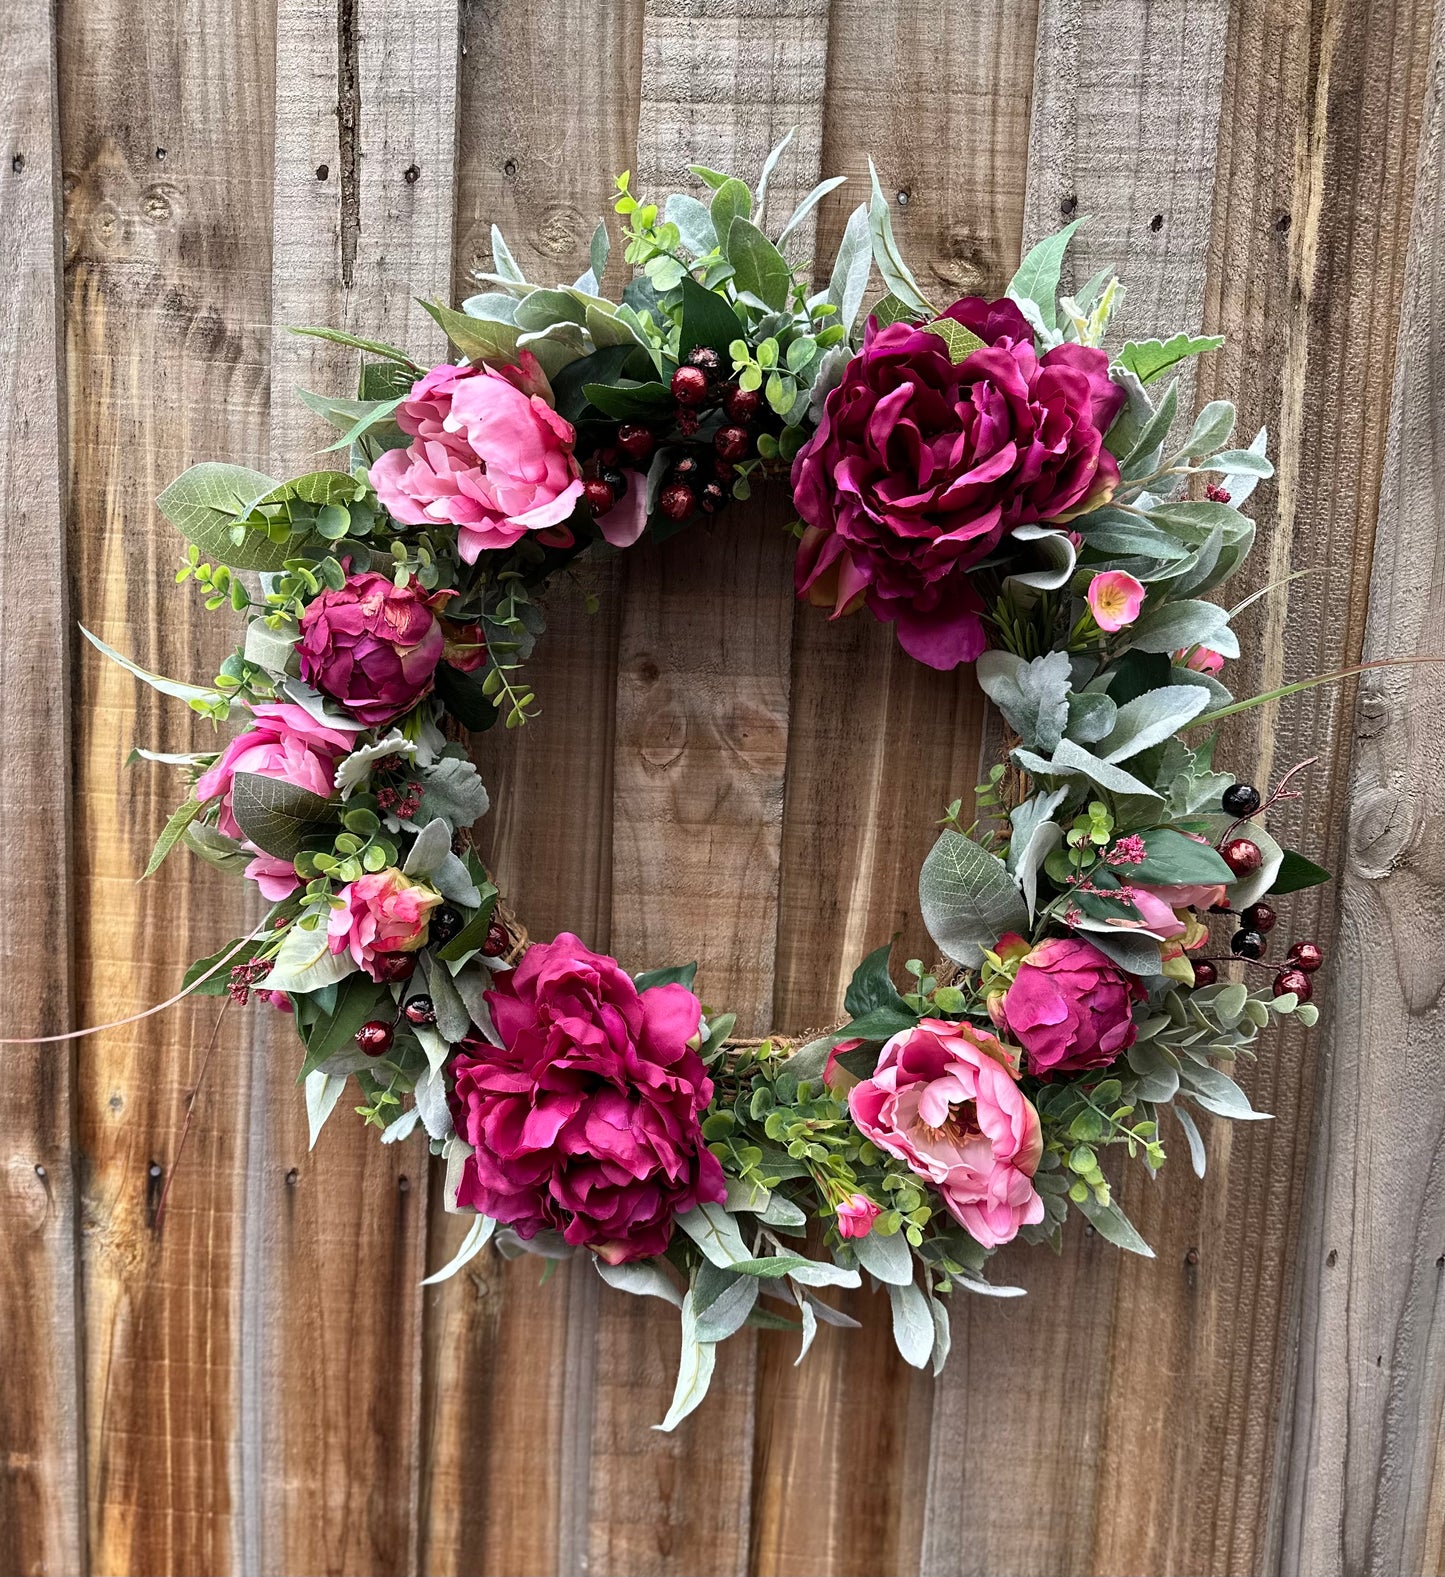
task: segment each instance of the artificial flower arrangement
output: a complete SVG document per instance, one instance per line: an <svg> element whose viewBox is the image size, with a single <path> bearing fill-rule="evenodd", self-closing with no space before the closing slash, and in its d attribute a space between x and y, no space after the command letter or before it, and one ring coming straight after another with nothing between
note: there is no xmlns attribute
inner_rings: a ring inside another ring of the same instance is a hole
<svg viewBox="0 0 1445 1577"><path fill-rule="evenodd" d="M633 277L617 303L600 294L609 236L599 224L587 273L566 288L529 283L494 229L495 273L461 311L429 304L458 360L427 369L393 346L308 328L363 355L358 397L302 396L340 431L351 465L282 482L234 465L196 465L162 493L159 506L190 544L179 578L246 617L245 639L207 687L128 669L210 718L243 725L224 750L176 758L190 789L156 846L152 872L176 843L252 882L271 906L261 925L190 968L186 990L262 1000L294 1016L312 1141L354 1079L360 1116L394 1144L418 1129L445 1164L447 1208L476 1214L450 1275L491 1240L503 1253L588 1254L610 1285L677 1305L684 1349L669 1429L702 1400L718 1343L747 1324L798 1329L805 1353L819 1323L854 1324L824 1293L868 1277L886 1287L901 1355L936 1372L950 1347L945 1294L1014 1292L985 1279L988 1256L1014 1238L1057 1246L1071 1212L1121 1248L1150 1253L1115 1201L1102 1158L1119 1149L1152 1174L1164 1162L1166 1109L1201 1174L1205 1152L1194 1116L1257 1117L1227 1071L1276 1015L1310 1022L1319 948L1301 940L1262 989L1223 975L1214 937L1227 924L1232 958L1262 969L1277 895L1327 878L1265 831L1264 812L1292 789L1263 793L1213 763L1213 725L1269 696L1236 703L1219 676L1238 649L1230 608L1209 598L1246 558L1255 529L1239 508L1270 469L1263 438L1232 448L1233 407L1211 401L1181 438L1172 368L1222 342L1185 335L1103 348L1123 287L1106 274L1057 299L1069 227L1032 250L1001 300L930 304L900 257L881 190L852 214L824 289L781 250L835 180L819 185L781 226L769 223L767 185L779 148L756 185L694 166L708 199L675 193L660 207L617 182ZM955 802L920 875L920 905L940 962L909 961L899 990L883 945L857 967L837 1028L807 1043L732 1041L733 1015L703 1008L689 966L634 973L570 935L530 944L472 849L468 829L489 807L462 732L525 723L537 710L525 664L543 630L539 593L571 561L694 529L727 530L727 505L787 474L797 510L796 590L838 619L866 607L923 664L973 668L1007 726L1006 755L978 790L974 825ZM875 264L886 291L861 313Z"/></svg>

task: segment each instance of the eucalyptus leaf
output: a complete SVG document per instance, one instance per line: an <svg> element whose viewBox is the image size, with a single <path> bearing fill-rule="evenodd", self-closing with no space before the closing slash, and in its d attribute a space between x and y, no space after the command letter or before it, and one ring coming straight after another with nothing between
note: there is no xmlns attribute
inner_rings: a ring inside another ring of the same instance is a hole
<svg viewBox="0 0 1445 1577"><path fill-rule="evenodd" d="M1152 1250L1116 1204L1100 1205L1091 1192L1077 1207L1100 1235L1117 1246L1146 1258L1155 1258Z"/></svg>
<svg viewBox="0 0 1445 1577"><path fill-rule="evenodd" d="M199 802L193 797L182 803L170 816L153 849L141 879L148 878L156 872L190 825L212 801Z"/></svg>
<svg viewBox="0 0 1445 1577"><path fill-rule="evenodd" d="M834 321L851 334L864 298L872 268L871 238L867 205L859 205L849 216L833 267L826 298L838 308Z"/></svg>
<svg viewBox="0 0 1445 1577"><path fill-rule="evenodd" d="M742 1239L736 1221L721 1205L705 1202L677 1216L675 1224L693 1240L712 1264L727 1268L750 1262L753 1257Z"/></svg>
<svg viewBox="0 0 1445 1577"><path fill-rule="evenodd" d="M358 969L349 951L330 952L325 921L309 932L294 922L286 932L265 983L265 989L305 994L339 983Z"/></svg>
<svg viewBox="0 0 1445 1577"><path fill-rule="evenodd" d="M693 1291L697 1338L701 1341L714 1343L727 1339L743 1325L758 1299L759 1283L757 1278L721 1269L708 1263L699 1269Z"/></svg>
<svg viewBox="0 0 1445 1577"><path fill-rule="evenodd" d="M846 183L847 177L839 176L825 179L814 186L798 204L777 237L777 245L781 249L784 243L803 222L822 199L838 187Z"/></svg>
<svg viewBox="0 0 1445 1577"><path fill-rule="evenodd" d="M893 234L890 206L883 193L875 166L870 157L869 166L872 193L869 209L869 223L873 244L874 260L890 292L914 312L931 318L937 315L904 261Z"/></svg>
<svg viewBox="0 0 1445 1577"><path fill-rule="evenodd" d="M220 694L212 688L192 685L168 679L149 672L111 647L83 626L79 626L82 634L103 655L160 693L186 702L197 701L213 704L220 700Z"/></svg>
<svg viewBox="0 0 1445 1577"><path fill-rule="evenodd" d="M162 513L186 540L196 545L203 558L237 569L277 572L295 551L288 541L274 542L264 529L248 529L239 544L232 540L231 528L248 513L253 502L282 486L266 475L246 467L205 461L188 469L161 492L156 502Z"/></svg>
<svg viewBox="0 0 1445 1577"><path fill-rule="evenodd" d="M1002 860L961 834L946 828L926 858L920 874L920 912L930 936L945 955L961 965L975 965L982 961L982 947L991 945L1007 931L1021 932L1028 927L1026 904Z"/></svg>
<svg viewBox="0 0 1445 1577"><path fill-rule="evenodd" d="M327 798L285 780L256 773L236 771L231 786L231 809L233 817L247 840L266 853L281 859L293 859L310 831L331 816L332 806Z"/></svg>

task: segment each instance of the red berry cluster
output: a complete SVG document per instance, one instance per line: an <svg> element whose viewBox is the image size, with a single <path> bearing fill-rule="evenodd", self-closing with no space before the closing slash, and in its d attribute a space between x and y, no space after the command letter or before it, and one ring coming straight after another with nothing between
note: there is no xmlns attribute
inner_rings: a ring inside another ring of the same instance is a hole
<svg viewBox="0 0 1445 1577"><path fill-rule="evenodd" d="M697 433L704 407L717 407L724 420L713 434L711 448L682 458L670 470L658 499L659 509L668 520L682 521L698 510L711 516L723 508L736 464L749 458L754 448L753 425L762 414L763 402L760 391L743 389L735 382L725 382L720 354L709 346L698 346L687 352L671 379L671 392L678 405L675 418L678 431L686 438Z"/></svg>
<svg viewBox="0 0 1445 1577"><path fill-rule="evenodd" d="M1239 927L1230 939L1232 955L1249 963L1261 962L1268 948L1267 938L1279 919L1273 907L1262 901L1250 905L1238 914ZM1323 964L1323 952L1316 942L1303 940L1291 944L1284 968L1274 977L1273 992L1276 997L1292 992L1301 1002L1310 1000L1313 990L1312 976ZM1260 869L1264 856L1258 844L1248 837L1228 837L1219 847L1219 853L1236 878L1242 878ZM1224 792L1221 803L1225 813L1238 819L1247 819L1259 810L1263 799L1255 786L1237 782ZM1195 986L1208 986L1218 981L1218 971L1214 962L1203 958L1193 965ZM1232 913L1226 902L1212 906L1211 913Z"/></svg>

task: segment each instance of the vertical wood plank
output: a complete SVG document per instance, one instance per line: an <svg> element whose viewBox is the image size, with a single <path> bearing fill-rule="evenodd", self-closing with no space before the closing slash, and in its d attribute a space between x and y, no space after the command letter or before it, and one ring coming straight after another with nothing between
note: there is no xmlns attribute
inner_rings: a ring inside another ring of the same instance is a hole
<svg viewBox="0 0 1445 1577"><path fill-rule="evenodd" d="M1334 988L1324 993L1330 1031L1305 1234L1299 1369L1282 1468L1284 1511L1278 1565L1301 1573L1437 1571L1445 1555L1445 1370L1441 1346L1445 1120L1438 1082L1444 981L1439 948L1424 941L1438 932L1445 867L1445 758L1439 725L1445 689L1438 667L1380 671L1363 682L1356 713ZM1445 652L1445 468L1445 254L1440 223L1445 112L1445 10L1437 9L1374 551L1364 658Z"/></svg>
<svg viewBox="0 0 1445 1577"><path fill-rule="evenodd" d="M624 562L625 605L620 643L614 778L612 941L614 952L637 968L697 957L703 999L738 1011L740 1026L764 1028L771 1017L788 705L788 670L792 599L786 501L775 500L691 529L662 548L635 550ZM670 1397L677 1338L669 1323L628 1298L600 1300L591 1471L590 1569L599 1572L742 1572L748 1563L754 1345L744 1336L722 1349L706 1410L671 1438L648 1432ZM828 35L826 3L807 0L764 6L744 0L712 0L705 6L650 0L646 8L636 189L664 190L684 180L687 161L756 177L769 147L795 125L798 132L771 189L770 202L783 213L817 180Z"/></svg>
<svg viewBox="0 0 1445 1577"><path fill-rule="evenodd" d="M1348 664L1359 656L1429 38L1429 8L1350 6L1325 11L1303 5L1235 7L1230 21L1205 325L1230 337L1226 349L1200 366L1200 395L1237 399L1245 438L1268 423L1279 472L1250 502L1260 535L1239 595L1308 567L1316 572L1261 601L1241 621L1245 657L1228 676L1237 695ZM1113 1329L1096 1563L1249 1572L1271 1565L1285 1488L1276 1450L1294 1343L1292 1282L1309 1259L1300 1234L1322 1032L1272 1032L1258 1063L1244 1073L1254 1104L1276 1120L1243 1128L1209 1125L1210 1175L1199 1185L1176 1163L1140 1200L1139 1224L1160 1256L1157 1264L1122 1263ZM1260 782L1317 753L1304 798L1271 820L1279 837L1338 870L1347 798L1347 687L1329 687L1238 720L1221 742L1218 760L1249 764ZM1332 939L1336 891L1326 888L1283 901L1276 952L1298 935L1318 936L1354 992L1357 964ZM1128 1470L1142 1452L1168 1467L1147 1477ZM1169 1420L1194 1420L1186 1437ZM1154 1355L1172 1355L1163 1374Z"/></svg>
<svg viewBox="0 0 1445 1577"><path fill-rule="evenodd" d="M172 583L179 539L153 508L155 493L187 464L218 452L254 462L265 444L270 187L271 19L268 5L196 5L186 17L115 2L62 8L59 48L66 233L72 607L75 618L155 672L209 676L235 634ZM219 1009L212 1000L81 1042L77 1059L83 1191L89 1569L99 1572L226 1569L237 1560L237 1344L247 1072L234 1012L219 1034L207 1087L196 1089ZM122 765L131 744L193 750L210 735L184 707L153 694L86 648L74 674L75 818L86 834L74 845L75 1023L105 1022L168 997L191 947L202 953L237 933L237 894L231 883L178 857L152 882L136 885L153 840L182 791L172 771ZM163 1224L156 1222L161 1192L176 1167ZM194 1097L190 1138L181 1161L180 1133Z"/></svg>
<svg viewBox="0 0 1445 1577"><path fill-rule="evenodd" d="M1130 1487L1159 1470L1137 1431L1123 1442L1121 1462L1106 1467L1115 1302L1125 1257L1074 1225L1060 1260L1017 1245L997 1259L997 1276L1029 1289L1015 1305L967 1298L955 1309L955 1355L935 1390L930 1487L922 1557L923 1572L1048 1571L1095 1568L1100 1537L1101 1501L1113 1476L1126 1471ZM1079 213L1091 216L1072 248L1072 269L1079 280L1108 263L1130 286L1116 332L1140 335L1201 325L1227 15L1226 0L1133 7L1104 0L1042 0L1039 11L1025 227L1025 245ZM1162 1427L1169 1421L1144 1391L1131 1418ZM1132 1177L1120 1192L1125 1210L1138 1211L1144 1189ZM1147 1285L1155 1300L1165 1295L1156 1278Z"/></svg>
<svg viewBox="0 0 1445 1577"><path fill-rule="evenodd" d="M0 913L0 946L10 1035L60 1033L72 1027L70 863L71 859L70 620L65 537L65 385L61 335L60 160L53 6L16 4L3 8L8 61L0 92L0 267L7 284L0 298L0 612L0 730L11 744L0 763L0 823L15 840L14 889ZM0 1319L18 1379L0 1389L0 1438L8 1462L0 1481L0 1567L14 1572L81 1570L85 1564L75 1132L75 1045L6 1048L0 1061L0 1107L6 1114L0 1169Z"/></svg>
<svg viewBox="0 0 1445 1577"><path fill-rule="evenodd" d="M864 613L833 624L801 604L795 612L775 1021L794 1030L835 1020L850 971L867 952L902 930L896 958L933 955L917 913L917 874L948 801L972 795L984 706L970 671L936 674L901 653L892 631ZM848 211L868 194L867 156L877 161L903 251L940 308L967 293L1001 293L1020 254L1036 0L920 6L840 1L833 9L822 174L849 174L851 182L828 199L821 222L818 271L825 274ZM864 1325L852 1331L823 1330L802 1367L794 1367L796 1341L766 1332L760 1339L752 1563L760 1572L916 1572L927 1483L932 1383L896 1356L886 1301L862 1291L841 1301Z"/></svg>
<svg viewBox="0 0 1445 1577"><path fill-rule="evenodd" d="M586 1552L595 1305L603 1285L588 1264L562 1264L544 1286L537 1259L507 1261L489 1250L461 1275L427 1292L423 1571L547 1573L579 1569ZM480 8L465 13L459 100L455 296L486 288L475 276L491 268L490 225L499 225L527 277L546 284L572 280L585 269L593 226L610 211L614 176L632 165L636 141L642 30L642 0L534 0L506 16ZM584 612L582 589L564 576L545 598L547 630L529 667L542 715L520 731L493 730L473 739L474 757L493 795L493 809L477 829L486 861L536 937L547 938L566 928L604 949L610 937L614 698L621 601L615 565L578 571L603 604L595 616ZM454 1252L467 1220L446 1215L433 1191L429 1262L441 1265ZM528 1485L526 1516L505 1514L520 1482ZM587 40L586 47L558 52L558 39Z"/></svg>
<svg viewBox="0 0 1445 1577"><path fill-rule="evenodd" d="M250 1191L257 1236L246 1312L258 1327L253 1385L260 1432L262 1478L254 1496L260 1567L274 1571L404 1572L418 1567L421 1452L422 1318L429 1159L422 1139L387 1147L340 1111L308 1156L305 1117L294 1083L298 1051L283 1024L268 1039L266 1112L255 1117ZM272 459L279 475L321 465L317 430L290 393L291 385L342 391L355 380L356 357L285 333L289 325L329 324L408 346L418 357L443 358L445 345L414 298L450 293L459 14L454 0L419 0L403 9L380 0L287 0L278 17Z"/></svg>

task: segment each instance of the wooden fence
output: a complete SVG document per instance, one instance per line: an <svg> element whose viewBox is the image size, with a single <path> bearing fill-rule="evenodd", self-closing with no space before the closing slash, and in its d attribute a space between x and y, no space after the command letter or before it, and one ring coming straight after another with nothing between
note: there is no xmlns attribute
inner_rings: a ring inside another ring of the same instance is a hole
<svg viewBox="0 0 1445 1577"><path fill-rule="evenodd" d="M79 645L77 620L155 670L204 677L234 638L230 620L168 590L178 546L151 500L186 463L213 456L299 471L321 438L291 389L346 385L351 358L283 330L324 320L440 353L415 294L466 294L498 221L533 278L573 278L620 169L647 185L678 181L689 158L751 173L780 132L799 127L784 185L801 192L823 171L854 178L818 210L817 253L829 255L874 154L908 255L938 296L1000 289L1026 240L1086 212L1075 267L1120 266L1131 333L1188 325L1229 334L1196 391L1237 399L1246 431L1268 423L1280 473L1256 494L1258 583L1312 570L1249 610L1241 692L1361 658L1442 649L1442 18L1425 0L365 0L1 0L0 812L5 834L4 1031L21 1036L117 1018L173 992L182 960L235 934L237 888L193 862L134 883L175 790L163 768L123 766L132 743L186 749L204 728ZM1076 1232L1061 1256L1006 1252L1027 1300L959 1300L952 1365L937 1384L900 1365L876 1299L850 1294L864 1330L825 1333L801 1370L785 1336L730 1342L706 1408L672 1438L650 1432L672 1386L673 1319L604 1290L591 1270L483 1260L442 1288L417 1285L458 1237L417 1141L385 1149L338 1120L308 1156L290 1033L203 1002L77 1043L5 1051L0 1064L0 1569L16 1572L1437 1572L1445 1568L1445 1049L1442 1045L1442 681L1420 666L1309 694L1234 728L1227 747L1265 773L1323 756L1285 830L1341 876L1291 913L1332 950L1320 1032L1278 1036L1247 1083L1276 1122L1210 1133L1207 1181L1178 1164L1123 1199L1159 1254L1143 1263ZM922 671L865 617L832 626L794 605L777 501L602 574L600 614L559 593L537 675L542 720L477 748L497 805L484 829L494 867L538 932L569 926L628 960L700 959L703 994L757 1025L803 1026L834 1015L849 962L896 930L917 939L913 883L942 804L975 783L984 713L971 679Z"/></svg>

